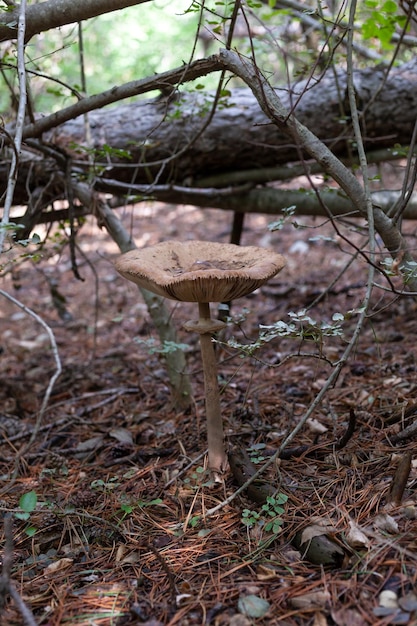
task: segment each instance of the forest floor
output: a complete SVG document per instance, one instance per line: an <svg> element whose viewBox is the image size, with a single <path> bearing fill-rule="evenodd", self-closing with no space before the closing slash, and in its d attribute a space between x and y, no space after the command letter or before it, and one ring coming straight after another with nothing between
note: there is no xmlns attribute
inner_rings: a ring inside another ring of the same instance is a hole
<svg viewBox="0 0 417 626"><path fill-rule="evenodd" d="M3 556L7 519L12 518L12 577L17 593L30 609L38 625L157 626L376 625L417 624L417 461L415 451L417 409L415 301L376 287L369 316L343 370L282 457L269 466L262 478L278 494L263 505L243 493L211 512L239 487L231 472L222 484L213 484L204 467L205 436L204 391L197 339L182 330L182 323L195 316L195 305L169 302L181 342L188 344L187 361L194 394L192 409L181 412L172 407L164 361L148 341L157 335L136 286L117 275L113 265L118 249L89 219L78 236L78 263L83 282L74 278L67 248L61 251L59 232L40 263L25 262L3 281L3 288L39 314L56 336L62 368L41 423L30 441L44 395L56 367L45 327L3 298L0 313L1 368L0 379L0 513L6 520L2 534ZM367 264L342 237L362 242L353 220L340 223L341 235L321 218L291 218L281 231L268 232L269 216L249 215L241 244L270 246L287 257L287 267L259 291L232 304L232 319L217 348L226 440L233 459L246 450L255 468L260 468L299 422L333 371L353 333L365 292ZM157 205L135 207L133 234L138 247L169 239L229 240L232 215L221 211ZM260 326L293 319L287 314L301 311L317 302L307 313L315 323L304 321L304 336L275 338L249 357L226 343L230 337L245 345L257 339ZM12 626L27 623L15 601L8 599L0 623ZM344 335L324 329L341 324ZM132 220L127 210L123 221L128 229ZM408 223L409 236L415 238L415 225ZM343 321L332 320L337 312L345 316ZM375 281L386 287L388 283L378 275ZM16 467L17 453L25 450Z"/></svg>

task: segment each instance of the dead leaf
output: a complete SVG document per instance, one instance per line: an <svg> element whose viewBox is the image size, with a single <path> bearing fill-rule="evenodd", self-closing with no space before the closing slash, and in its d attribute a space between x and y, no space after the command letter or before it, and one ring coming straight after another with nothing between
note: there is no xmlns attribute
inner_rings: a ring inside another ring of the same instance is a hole
<svg viewBox="0 0 417 626"><path fill-rule="evenodd" d="M316 612L314 618L313 626L327 626L328 624L328 622L326 616L321 612Z"/></svg>
<svg viewBox="0 0 417 626"><path fill-rule="evenodd" d="M363 626L363 616L359 612L354 609L347 609L343 608L338 610L331 610L331 616L336 626Z"/></svg>
<svg viewBox="0 0 417 626"><path fill-rule="evenodd" d="M258 596L254 595L248 595L243 597L239 598L238 603L238 610L243 614L249 617L254 618L259 618L264 617L267 612L269 611L270 605L268 601Z"/></svg>
<svg viewBox="0 0 417 626"><path fill-rule="evenodd" d="M383 380L383 386L386 387L391 388L402 383L403 379L399 377L392 377Z"/></svg>
<svg viewBox="0 0 417 626"><path fill-rule="evenodd" d="M277 571L264 565L260 564L257 568L256 571L257 579L260 581L264 581L271 580L275 578L277 578L278 574Z"/></svg>
<svg viewBox="0 0 417 626"><path fill-rule="evenodd" d="M384 589L379 595L378 600L379 606L386 608L397 609L399 605L398 604L398 598L397 594L393 591L389 589Z"/></svg>
<svg viewBox="0 0 417 626"><path fill-rule="evenodd" d="M124 544L120 544L118 548L117 548L115 560L117 564L118 563L121 562L124 557L126 550L126 548Z"/></svg>
<svg viewBox="0 0 417 626"><path fill-rule="evenodd" d="M306 543L310 541L315 537L328 534L328 533L332 533L336 532L335 527L325 524L315 523L317 524L312 524L308 526L302 531L300 540L302 544Z"/></svg>
<svg viewBox="0 0 417 626"><path fill-rule="evenodd" d="M417 611L417 595L412 592L410 592L398 600L399 605L402 610L410 612Z"/></svg>
<svg viewBox="0 0 417 626"><path fill-rule="evenodd" d="M344 550L330 537L325 534L326 529L320 525L311 525L303 531L296 534L291 543L300 551L303 560L306 560L316 565L323 565L333 567L339 567L342 563L346 555ZM309 538L303 542L303 537Z"/></svg>
<svg viewBox="0 0 417 626"><path fill-rule="evenodd" d="M365 548L369 548L370 542L369 538L365 534L351 519L349 522L350 529L346 535L346 539L347 543L350 547L358 549Z"/></svg>
<svg viewBox="0 0 417 626"><path fill-rule="evenodd" d="M104 437L102 435L98 435L84 441L79 442L76 447L76 451L79 453L84 453L96 450L102 445Z"/></svg>
<svg viewBox="0 0 417 626"><path fill-rule="evenodd" d="M325 606L330 602L330 593L326 591L317 591L303 594L290 599L289 602L292 607L300 609L311 608L316 606L321 608Z"/></svg>
<svg viewBox="0 0 417 626"><path fill-rule="evenodd" d="M121 427L117 427L112 429L109 433L110 437L114 438L121 443L132 445L133 445L133 438L132 434L128 429Z"/></svg>
<svg viewBox="0 0 417 626"><path fill-rule="evenodd" d="M74 559L65 557L63 558L58 560L51 563L46 567L44 571L44 575L49 575L53 573L56 573L63 570L69 568L72 564Z"/></svg>
<svg viewBox="0 0 417 626"><path fill-rule="evenodd" d="M322 434L328 431L328 428L318 420L316 419L311 419L307 420L306 424L313 433L318 434Z"/></svg>
<svg viewBox="0 0 417 626"><path fill-rule="evenodd" d="M390 515L386 513L381 513L376 516L374 520L374 524L375 528L388 533L395 534L399 532L399 528L397 523L394 518Z"/></svg>

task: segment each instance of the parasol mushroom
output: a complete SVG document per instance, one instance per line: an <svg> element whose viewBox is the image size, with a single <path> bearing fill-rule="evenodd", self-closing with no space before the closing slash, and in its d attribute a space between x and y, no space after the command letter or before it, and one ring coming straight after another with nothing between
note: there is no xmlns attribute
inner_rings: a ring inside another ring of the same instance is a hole
<svg viewBox="0 0 417 626"><path fill-rule="evenodd" d="M124 277L156 294L178 301L197 302L199 307L199 318L184 325L185 330L199 333L204 375L209 467L216 475L224 473L227 467L227 457L224 445L223 431L217 375L217 366L212 336L225 326L224 322L212 319L210 313L210 302L230 301L253 292L281 270L285 264L285 258L271 250L257 247L197 241L182 242L168 241L140 250L132 250L121 256L115 263L117 271Z"/></svg>

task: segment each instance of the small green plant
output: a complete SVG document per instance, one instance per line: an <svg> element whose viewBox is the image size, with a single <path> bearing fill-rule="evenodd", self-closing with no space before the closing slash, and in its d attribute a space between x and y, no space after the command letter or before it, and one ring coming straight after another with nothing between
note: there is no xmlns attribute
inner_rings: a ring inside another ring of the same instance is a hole
<svg viewBox="0 0 417 626"><path fill-rule="evenodd" d="M417 274L417 262L413 261L408 261L406 265L405 264L401 265L395 260L390 257L386 257L382 262L381 260L381 265L386 275L391 277L398 276L401 269L401 275L405 284L416 278Z"/></svg>
<svg viewBox="0 0 417 626"><path fill-rule="evenodd" d="M195 490L199 489L201 487L209 487L213 486L214 482L210 472L208 472L204 467L200 466L193 471L191 475L183 480L184 484L188 485L190 487Z"/></svg>
<svg viewBox="0 0 417 626"><path fill-rule="evenodd" d="M113 491L119 487L120 487L119 476L114 476L108 479L110 480L105 481L101 479L93 480L90 484L91 489L100 491L104 492L108 492Z"/></svg>
<svg viewBox="0 0 417 626"><path fill-rule="evenodd" d="M196 515L192 517L191 518L189 521L189 526L193 528L196 528L199 524L201 520L201 516L200 515Z"/></svg>
<svg viewBox="0 0 417 626"><path fill-rule="evenodd" d="M129 150L114 148L107 144L103 144L100 148L89 148L79 144L75 143L71 143L70 146L73 150L80 154L86 154L95 160L108 160L112 158L130 160L133 158Z"/></svg>
<svg viewBox="0 0 417 626"><path fill-rule="evenodd" d="M258 525L266 532L270 532L276 535L281 531L283 521L281 517L285 510L282 505L286 503L288 498L285 494L279 493L274 496L268 496L265 503L259 511L248 509L243 509L242 514L241 521L248 529Z"/></svg>
<svg viewBox="0 0 417 626"><path fill-rule="evenodd" d="M38 500L37 493L33 490L22 495L19 500L19 508L20 510L15 513L15 518L21 520L29 522L30 518L31 515L36 508ZM32 524L28 523L25 529L25 533L31 538L36 532L36 528Z"/></svg>
<svg viewBox="0 0 417 626"><path fill-rule="evenodd" d="M63 465L58 467L55 467L51 468L45 467L41 470L40 475L41 478L49 477L51 478L59 476L68 476L69 471L67 466L64 462Z"/></svg>
<svg viewBox="0 0 417 626"><path fill-rule="evenodd" d="M294 215L296 209L296 205L292 205L284 208L280 211L283 213L283 217L282 217L275 221L268 224L268 230L272 232L279 230L281 230L288 221L290 217Z"/></svg>
<svg viewBox="0 0 417 626"><path fill-rule="evenodd" d="M267 444L263 443L259 443L257 444L253 444L250 448L249 446L248 451L251 462L255 464L263 462L265 459L261 451L265 449Z"/></svg>
<svg viewBox="0 0 417 626"><path fill-rule="evenodd" d="M296 339L300 339L314 342L321 346L323 345L325 337L330 337L343 336L343 329L341 323L347 318L341 313L337 313L333 314L331 322L318 322L308 315L305 308L297 312L289 312L288 315L291 319L290 324L281 320L271 325L260 325L260 331L258 339L250 344L242 344L232 337L228 342L229 346L240 350L244 355L251 356L260 348L274 339L285 337Z"/></svg>
<svg viewBox="0 0 417 626"><path fill-rule="evenodd" d="M150 501L145 501L141 500L134 502L127 501L121 502L120 507L121 518L119 520L118 525L127 517L132 514L135 510L158 505L163 505L163 499L157 498Z"/></svg>

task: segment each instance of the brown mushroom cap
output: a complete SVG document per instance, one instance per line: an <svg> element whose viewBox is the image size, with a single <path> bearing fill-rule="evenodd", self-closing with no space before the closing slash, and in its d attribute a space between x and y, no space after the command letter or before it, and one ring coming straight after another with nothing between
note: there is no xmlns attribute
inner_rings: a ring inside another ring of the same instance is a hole
<svg viewBox="0 0 417 626"><path fill-rule="evenodd" d="M252 246L240 246L231 244L197 241L181 242L169 241L139 250L133 250L123 255L116 261L115 266L118 272L127 279L152 292L164 297L179 301L194 302L217 302L230 301L253 292L281 270L285 265L285 258L271 250Z"/></svg>

